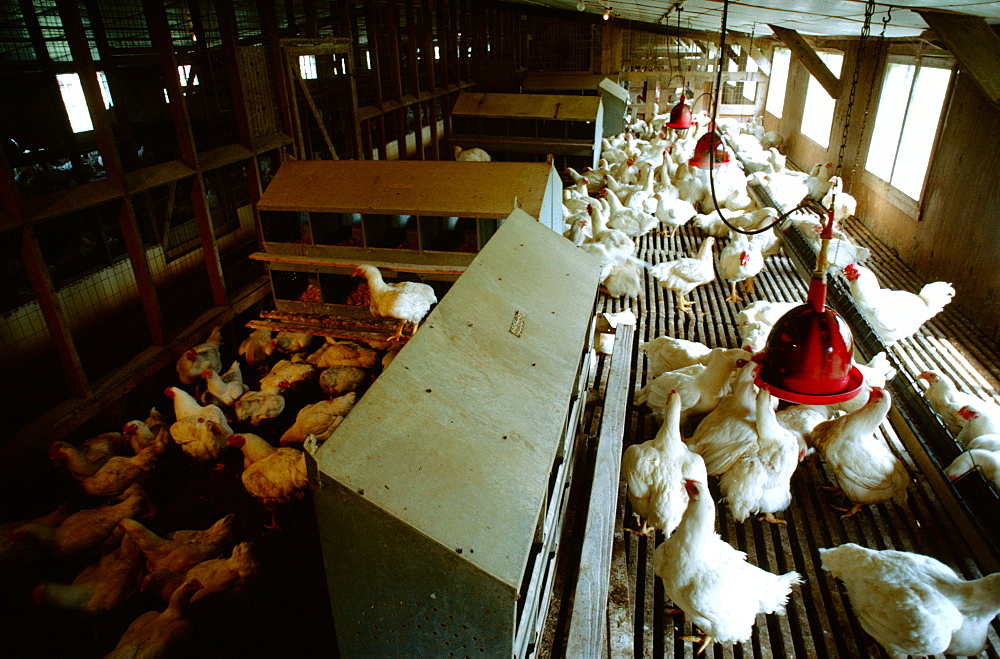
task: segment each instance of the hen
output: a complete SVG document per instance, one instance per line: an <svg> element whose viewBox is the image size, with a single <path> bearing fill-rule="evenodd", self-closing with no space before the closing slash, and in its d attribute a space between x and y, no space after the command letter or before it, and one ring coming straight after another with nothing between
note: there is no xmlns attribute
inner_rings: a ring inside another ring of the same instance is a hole
<svg viewBox="0 0 1000 659"><path fill-rule="evenodd" d="M474 147L464 150L456 144L453 148L456 161L465 162L491 162L491 157L488 152L478 147Z"/></svg>
<svg viewBox="0 0 1000 659"><path fill-rule="evenodd" d="M76 480L83 492L91 496L106 497L116 497L123 493L154 467L155 463L159 456L158 447L150 446L143 449L137 454L133 456L113 456L91 475L83 477L77 477Z"/></svg>
<svg viewBox="0 0 1000 659"><path fill-rule="evenodd" d="M202 404L214 404L228 407L233 405L249 388L243 381L241 368L238 361L234 361L228 370L221 375L215 371L207 370L202 374L207 387L201 398Z"/></svg>
<svg viewBox="0 0 1000 659"><path fill-rule="evenodd" d="M186 640L192 634L192 624L188 619L188 611L192 596L203 586L200 582L192 580L176 590L164 612L150 611L144 613L134 620L124 632L114 649L104 659L134 659L140 657L156 657L169 656L179 644Z"/></svg>
<svg viewBox="0 0 1000 659"><path fill-rule="evenodd" d="M728 349L716 348L709 357L705 365L698 364L674 371L669 371L646 383L635 395L634 400L635 404L646 404L658 417L662 417L666 402L672 391L676 391L680 394L682 402L681 422L683 426L690 415L706 413L713 409L726 392L733 370L741 366L746 360L747 353L740 349Z"/></svg>
<svg viewBox="0 0 1000 659"><path fill-rule="evenodd" d="M1000 433L1000 408L994 403L988 401L978 400L977 402L969 403L959 409L958 413L962 426L961 430L955 438L958 443L964 446L973 440L983 435Z"/></svg>
<svg viewBox="0 0 1000 659"><path fill-rule="evenodd" d="M680 369L697 363L704 364L711 352L711 348L702 343L666 336L660 336L650 341L642 343L638 346L638 351L646 355L646 379L654 378L665 372Z"/></svg>
<svg viewBox="0 0 1000 659"><path fill-rule="evenodd" d="M684 257L656 264L650 270L650 275L659 281L660 285L666 290L674 291L677 295L677 309L686 313L695 303L686 299L687 294L697 287L711 282L715 277L712 248L715 242L714 238L710 236L704 239L695 257Z"/></svg>
<svg viewBox="0 0 1000 659"><path fill-rule="evenodd" d="M234 547L230 556L206 560L193 567L184 574L165 569L152 572L142 580L142 590L157 590L163 598L168 602L177 588L190 581L199 581L204 587L196 592L191 600L192 605L219 604L222 595L234 596L241 594L259 574L260 565L256 559L251 543L244 541Z"/></svg>
<svg viewBox="0 0 1000 659"><path fill-rule="evenodd" d="M244 470L242 476L242 481L247 491L261 502L272 515L271 524L264 527L270 529L279 528L276 518L276 509L279 505L300 499L304 496L308 481L304 451L289 447L275 448L260 436L249 433L231 436L228 443L241 449L244 456Z"/></svg>
<svg viewBox="0 0 1000 659"><path fill-rule="evenodd" d="M310 379L316 374L316 366L310 363L282 359L273 365L271 369L261 380L259 384L260 391L275 393L282 393L293 388Z"/></svg>
<svg viewBox="0 0 1000 659"><path fill-rule="evenodd" d="M274 340L276 349L282 353L291 354L305 351L309 348L315 338L313 334L282 331L276 335Z"/></svg>
<svg viewBox="0 0 1000 659"><path fill-rule="evenodd" d="M978 470L986 480L990 482L994 488L1000 490L1000 455L994 451L981 448L971 448L961 453L944 469L944 473L953 481L970 471Z"/></svg>
<svg viewBox="0 0 1000 659"><path fill-rule="evenodd" d="M928 370L920 373L916 378L924 380L928 383L928 387L923 391L924 396L931 407L954 436L960 432L963 422L958 412L964 405L976 403L979 399L971 394L959 390L949 378L936 370Z"/></svg>
<svg viewBox="0 0 1000 659"><path fill-rule="evenodd" d="M37 520L23 525L11 534L11 538L16 539L21 536L29 536L34 538L54 556L67 556L85 553L94 553L103 554L113 550L120 545L122 534L118 523L124 519L139 515L142 511L147 498L141 491L133 491L127 498L117 503L97 508L80 510L66 517L59 523L51 524L46 520Z"/></svg>
<svg viewBox="0 0 1000 659"><path fill-rule="evenodd" d="M799 460L799 447L795 436L777 422L770 394L766 389L760 389L756 396L755 428L756 436L739 457L720 477L720 490L737 522L743 522L750 514L763 513L763 519L773 523L786 523L774 517L774 513L785 510L791 502L790 482Z"/></svg>
<svg viewBox="0 0 1000 659"><path fill-rule="evenodd" d="M54 582L41 582L32 592L33 602L37 605L43 604L58 608L92 614L106 613L117 608L138 590L143 577L145 566L142 552L131 538L123 537L117 550L104 554L98 562L83 569L70 584Z"/></svg>
<svg viewBox="0 0 1000 659"><path fill-rule="evenodd" d="M220 556L226 547L232 540L235 515L229 514L215 522L212 526L204 530L182 530L174 531L162 537L134 519L121 519L120 527L136 542L146 559L147 566L150 571L166 569L181 573L185 573L200 562Z"/></svg>
<svg viewBox="0 0 1000 659"><path fill-rule="evenodd" d="M320 374L318 381L320 387L329 397L337 397L357 390L368 378L368 374L362 369L355 366L335 366L324 369Z"/></svg>
<svg viewBox="0 0 1000 659"><path fill-rule="evenodd" d="M653 561L654 571L663 583L664 592L684 613L688 620L702 630L704 637L699 653L712 642L727 643L742 642L750 639L757 614L782 613L793 585L800 582L799 574L792 571L777 576L747 562L745 553L737 550L723 540L715 531L715 504L705 484L689 480L684 482L690 500L676 531L655 549Z"/></svg>
<svg viewBox="0 0 1000 659"><path fill-rule="evenodd" d="M867 364L854 364L864 377L861 389L855 396L845 401L829 405L832 411L853 412L862 407L868 400L870 392L874 388L884 389L889 381L895 376L896 372L885 352L881 351L874 356Z"/></svg>
<svg viewBox="0 0 1000 659"><path fill-rule="evenodd" d="M285 405L285 399L281 394L270 391L250 391L243 395L235 404L235 411L237 418L241 421L249 420L252 425L257 426L266 420L277 417L283 412Z"/></svg>
<svg viewBox="0 0 1000 659"><path fill-rule="evenodd" d="M654 439L630 446L624 451L621 468L622 478L627 484L627 494L634 514L643 521L639 534L650 535L653 529L661 529L668 537L679 524L687 505L687 492L684 486L684 480L689 479L707 482L707 475L702 457L688 449L682 439L680 429L680 397L675 391L668 398L664 421Z"/></svg>
<svg viewBox="0 0 1000 659"><path fill-rule="evenodd" d="M917 295L906 291L881 288L874 274L868 268L850 263L843 271L850 283L850 292L860 311L868 320L873 328L888 346L912 335L926 322L942 310L953 298L955 291L951 284L939 281L925 285Z"/></svg>
<svg viewBox="0 0 1000 659"><path fill-rule="evenodd" d="M52 461L65 467L74 478L79 478L89 476L96 472L108 460L114 456L124 455L128 453L128 443L120 432L108 432L84 441L78 446L62 441L53 441L49 447L49 456Z"/></svg>
<svg viewBox="0 0 1000 659"><path fill-rule="evenodd" d="M137 454L147 447L153 447L156 455L161 455L167 448L170 442L169 425L164 416L153 407L145 420L138 419L127 422L123 427L122 435L125 440L129 442L133 452Z"/></svg>
<svg viewBox="0 0 1000 659"><path fill-rule="evenodd" d="M857 206L857 202L854 197L844 192L842 179L838 176L833 176L829 178L830 187L821 200L823 207L829 209L833 205L834 215L835 222L842 222L854 216Z"/></svg>
<svg viewBox="0 0 1000 659"><path fill-rule="evenodd" d="M272 335L272 331L265 329L257 329L249 334L247 338L243 340L238 349L238 355L244 359L246 363L255 366L264 363L273 353L276 347L276 342Z"/></svg>
<svg viewBox="0 0 1000 659"><path fill-rule="evenodd" d="M319 369L326 369L334 367L354 367L362 369L368 369L373 368L377 361L378 356L375 350L352 341L343 341L331 339L327 339L326 343L316 351L307 357L307 362Z"/></svg>
<svg viewBox="0 0 1000 659"><path fill-rule="evenodd" d="M198 345L182 354L176 363L175 369L182 384L189 385L194 384L200 380L204 371L208 370L221 371L221 361L220 348L222 341L221 326L214 328L206 342Z"/></svg>
<svg viewBox="0 0 1000 659"><path fill-rule="evenodd" d="M303 443L308 435L315 435L317 441L325 441L336 429L351 410L357 399L357 394L352 391L340 397L304 406L297 414L295 423L282 434L279 442L283 446L299 443Z"/></svg>
<svg viewBox="0 0 1000 659"><path fill-rule="evenodd" d="M170 428L170 435L186 454L199 461L216 460L225 446L226 438L233 433L228 424L220 424L217 420L203 416L187 416L176 421Z"/></svg>
<svg viewBox="0 0 1000 659"><path fill-rule="evenodd" d="M754 423L756 412L756 388L753 382L758 365L751 362L742 364L730 391L719 400L717 406L702 419L688 441L688 445L704 459L708 474L713 475L720 475L726 472L755 440L756 430Z"/></svg>
<svg viewBox="0 0 1000 659"><path fill-rule="evenodd" d="M381 318L397 318L400 323L392 339L402 341L402 333L407 322L412 325L411 336L416 332L420 322L428 312L431 306L438 301L433 288L429 285L415 282L386 283L378 269L369 265L359 265L354 271L354 276L362 276L367 280L370 291L370 311L372 315Z"/></svg>
<svg viewBox="0 0 1000 659"><path fill-rule="evenodd" d="M968 581L940 561L924 555L893 550L872 550L853 543L847 543L833 548L819 549L822 567L844 583L851 606L863 629L892 654L917 656L942 654L965 656L979 655L985 648L991 620L1000 612L1000 573Z"/></svg>
<svg viewBox="0 0 1000 659"><path fill-rule="evenodd" d="M879 388L875 388L870 392L868 402L858 410L817 425L812 432L811 440L815 449L825 461L835 477L840 488L853 507L846 511L845 517L856 514L863 505L892 501L902 505L906 500L910 478L903 464L875 434L891 407L891 395Z"/></svg>
<svg viewBox="0 0 1000 659"><path fill-rule="evenodd" d="M730 242L720 251L718 267L719 274L730 283L732 293L725 299L735 303L742 302L742 298L737 291L738 283L743 282L744 292L748 293L753 290L753 279L764 268L764 258L758 244L748 239L746 235L734 232Z"/></svg>

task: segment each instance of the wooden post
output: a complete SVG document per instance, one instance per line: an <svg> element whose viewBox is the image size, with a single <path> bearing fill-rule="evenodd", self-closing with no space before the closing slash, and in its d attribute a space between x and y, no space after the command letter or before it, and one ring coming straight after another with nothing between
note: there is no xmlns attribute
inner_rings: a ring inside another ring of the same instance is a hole
<svg viewBox="0 0 1000 659"><path fill-rule="evenodd" d="M278 92L278 98L283 131L287 135L296 136L295 122L292 113L292 106L294 102L294 96L289 93L295 91L288 86L285 73L286 69L281 51L280 40L274 3L267 0L258 0L257 6L261 22L263 42L267 51L269 65L275 88Z"/></svg>
<svg viewBox="0 0 1000 659"><path fill-rule="evenodd" d="M432 15L429 3L424 3L423 12L422 34L423 38L423 59L425 70L425 77L429 90L433 92L437 87L435 79L434 60L434 51L432 29ZM431 135L430 146L431 159L436 160L440 159L439 143L440 139L436 114L436 103L447 99L440 99L430 98L427 103Z"/></svg>
<svg viewBox="0 0 1000 659"><path fill-rule="evenodd" d="M386 143L387 139L386 135L381 76L379 40L381 36L376 26L377 19L373 0L365 0L366 25L368 44L369 57L371 64L370 74L373 91L374 103L380 109L380 114L374 118L378 143L375 146L379 159L383 160L387 159Z"/></svg>
<svg viewBox="0 0 1000 659"><path fill-rule="evenodd" d="M406 3L406 20L409 73L413 95L419 99L421 91L421 82L419 68L416 21L416 13L413 3ZM414 119L416 139L415 144L415 157L420 160L426 159L423 141L423 112L424 104L419 102L414 105Z"/></svg>
<svg viewBox="0 0 1000 659"><path fill-rule="evenodd" d="M407 139L406 107L402 107L403 95L401 61L399 43L398 15L395 2L390 2L387 6L386 19L387 17L389 56L390 70L389 75L395 100L400 101L401 107L392 112L396 119L397 151L399 160L404 160L408 158Z"/></svg>

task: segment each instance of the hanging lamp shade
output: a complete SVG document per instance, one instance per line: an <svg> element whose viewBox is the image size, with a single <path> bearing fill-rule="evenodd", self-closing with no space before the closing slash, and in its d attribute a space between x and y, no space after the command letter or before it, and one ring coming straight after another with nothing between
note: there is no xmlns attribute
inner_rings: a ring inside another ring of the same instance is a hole
<svg viewBox="0 0 1000 659"><path fill-rule="evenodd" d="M682 94L677 104L671 109L670 118L666 125L668 128L681 130L689 128L692 124L692 115L690 107L685 103L686 97Z"/></svg>
<svg viewBox="0 0 1000 659"><path fill-rule="evenodd" d="M832 232L832 211L829 224L824 228L822 244L816 270L810 282L807 303L790 310L775 323L760 358L761 368L755 381L758 387L767 389L773 396L793 403L817 405L833 404L849 400L859 393L864 381L863 375L853 363L853 337L845 321L834 311L826 306L826 251Z"/></svg>
<svg viewBox="0 0 1000 659"><path fill-rule="evenodd" d="M693 157L689 161L689 165L703 169L708 169L714 166L719 166L730 162L730 156L713 122L706 133L700 137L696 144ZM714 148L714 160L711 152Z"/></svg>

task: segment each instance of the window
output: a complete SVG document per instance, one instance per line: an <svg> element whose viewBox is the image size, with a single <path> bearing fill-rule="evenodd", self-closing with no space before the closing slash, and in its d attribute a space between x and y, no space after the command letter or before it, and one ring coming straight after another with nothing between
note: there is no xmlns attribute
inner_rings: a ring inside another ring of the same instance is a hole
<svg viewBox="0 0 1000 659"><path fill-rule="evenodd" d="M816 79L810 75L800 132L814 141L822 147L828 147L830 134L836 102ZM833 75L839 76L841 70L843 57L842 53L817 52L818 55Z"/></svg>
<svg viewBox="0 0 1000 659"><path fill-rule="evenodd" d="M301 79L317 79L318 75L316 61L316 57L313 55L303 55L298 57L298 62Z"/></svg>
<svg viewBox="0 0 1000 659"><path fill-rule="evenodd" d="M772 58L771 69L765 107L766 111L778 118L782 118L783 104L785 98L791 51L785 48L775 48Z"/></svg>
<svg viewBox="0 0 1000 659"><path fill-rule="evenodd" d="M950 68L910 59L909 64L891 56L883 83L865 167L868 171L913 199L919 200L930 158L951 76Z"/></svg>
<svg viewBox="0 0 1000 659"><path fill-rule="evenodd" d="M80 80L78 74L74 73L56 75L61 95L73 132L78 133L93 130L93 126Z"/></svg>
<svg viewBox="0 0 1000 659"><path fill-rule="evenodd" d="M180 85L183 87L200 85L197 75L194 75L192 80L191 73L192 68L191 65L179 65L177 68ZM165 87L163 91L166 103L170 103L169 93Z"/></svg>

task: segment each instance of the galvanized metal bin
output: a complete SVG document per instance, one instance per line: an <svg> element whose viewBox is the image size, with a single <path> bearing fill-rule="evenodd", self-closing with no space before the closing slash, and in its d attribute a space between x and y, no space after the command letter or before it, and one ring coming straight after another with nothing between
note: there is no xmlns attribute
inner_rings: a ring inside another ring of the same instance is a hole
<svg viewBox="0 0 1000 659"><path fill-rule="evenodd" d="M589 368L590 343L599 271L594 259L524 213L515 211L428 317L418 332L367 392L334 435L319 448L310 464L319 528L339 648L343 656L530 656L544 621L565 504L577 424Z"/></svg>

